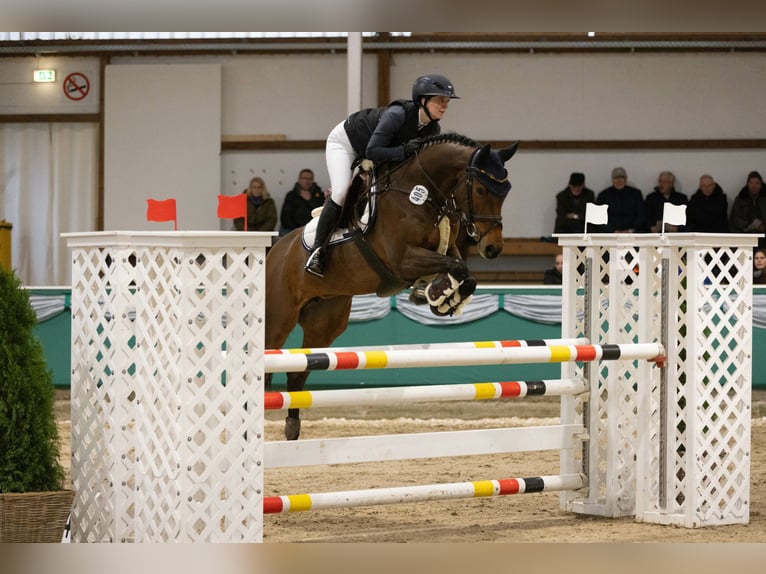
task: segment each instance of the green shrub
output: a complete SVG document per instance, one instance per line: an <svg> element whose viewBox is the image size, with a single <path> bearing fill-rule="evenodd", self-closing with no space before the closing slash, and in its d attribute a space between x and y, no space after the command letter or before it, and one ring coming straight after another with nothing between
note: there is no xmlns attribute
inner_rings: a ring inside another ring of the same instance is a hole
<svg viewBox="0 0 766 574"><path fill-rule="evenodd" d="M36 318L27 293L14 273L0 266L0 493L53 491L63 489L64 471L59 461L59 448L54 406L55 393L52 382L52 372L48 369L41 344L33 334Z"/></svg>

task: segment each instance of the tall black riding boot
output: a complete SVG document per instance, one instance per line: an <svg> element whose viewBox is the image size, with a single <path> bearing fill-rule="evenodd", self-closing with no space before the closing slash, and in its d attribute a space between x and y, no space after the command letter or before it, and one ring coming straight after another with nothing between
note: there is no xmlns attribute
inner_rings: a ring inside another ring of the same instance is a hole
<svg viewBox="0 0 766 574"><path fill-rule="evenodd" d="M314 246L305 266L305 270L314 275L320 278L324 276L325 260L324 246L328 238L334 230L342 211L342 206L335 203L332 199L328 199L323 207L316 226Z"/></svg>

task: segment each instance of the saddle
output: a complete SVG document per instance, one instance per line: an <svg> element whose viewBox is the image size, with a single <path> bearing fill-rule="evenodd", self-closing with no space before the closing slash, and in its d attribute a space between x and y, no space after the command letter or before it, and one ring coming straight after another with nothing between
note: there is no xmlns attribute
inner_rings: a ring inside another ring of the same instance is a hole
<svg viewBox="0 0 766 574"><path fill-rule="evenodd" d="M358 229L350 227L347 223L342 222L335 230L328 241L329 246L345 243L352 240L356 233L366 234L373 225L376 213L376 202L375 183L374 178L368 194L366 192L363 205L359 207L361 214L358 219ZM305 226L302 235L302 243L305 250L310 252L313 247L317 223L322 207L319 207L312 211L312 219ZM354 210L356 206L347 206Z"/></svg>

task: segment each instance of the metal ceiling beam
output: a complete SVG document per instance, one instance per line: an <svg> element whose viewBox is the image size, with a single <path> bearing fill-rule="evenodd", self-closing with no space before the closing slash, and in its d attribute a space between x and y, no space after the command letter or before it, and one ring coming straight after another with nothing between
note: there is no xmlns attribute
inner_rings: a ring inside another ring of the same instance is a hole
<svg viewBox="0 0 766 574"><path fill-rule="evenodd" d="M616 37L572 39L568 37L554 39L511 39L495 38L484 40L471 39L465 40L450 38L439 39L431 37L423 41L411 38L391 38L381 41L371 38L365 39L364 46L365 51L389 50L394 51L433 51L496 52L576 51L580 52L603 51L766 51L766 35L738 39L727 38L637 39L629 37L622 39ZM249 39L210 41L167 40L61 41L0 41L0 56L34 56L95 54L102 55L197 54L268 52L345 52L348 46L345 38L333 38L324 40L291 38L279 41L247 38Z"/></svg>

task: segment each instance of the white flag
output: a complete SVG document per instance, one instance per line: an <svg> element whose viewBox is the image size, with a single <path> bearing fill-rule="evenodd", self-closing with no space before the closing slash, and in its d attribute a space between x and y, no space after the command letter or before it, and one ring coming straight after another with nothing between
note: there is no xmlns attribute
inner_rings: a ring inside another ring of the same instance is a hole
<svg viewBox="0 0 766 574"><path fill-rule="evenodd" d="M675 205L667 202L664 204L663 219L663 230L664 228L664 224L668 224L678 226L684 226L686 223L686 205Z"/></svg>
<svg viewBox="0 0 766 574"><path fill-rule="evenodd" d="M589 223L602 225L606 225L608 222L608 205L599 205L592 203L586 203L585 221L586 225Z"/></svg>

